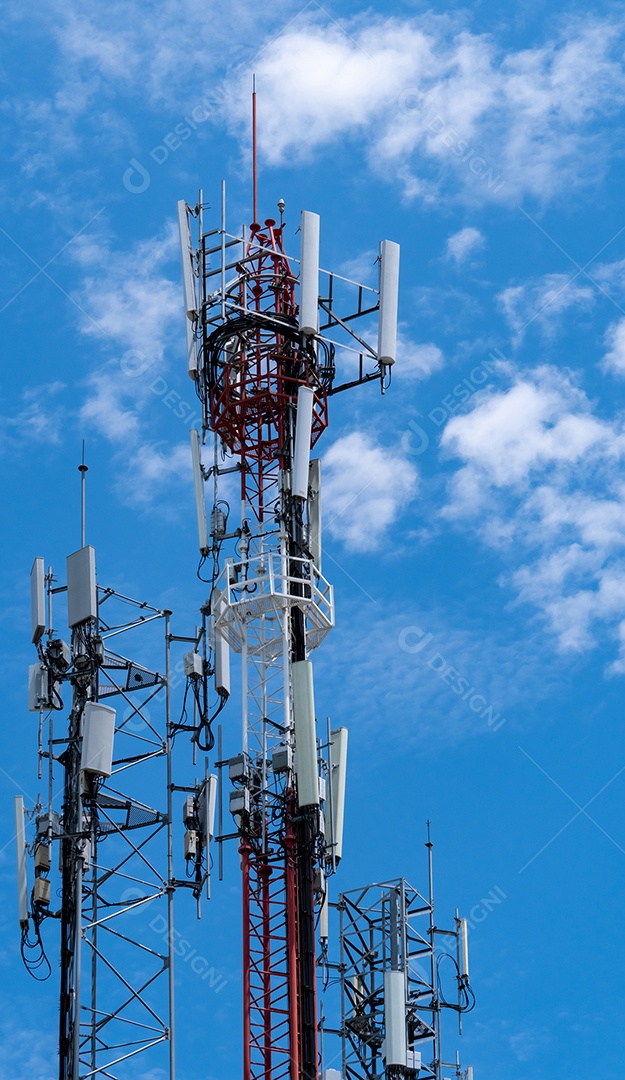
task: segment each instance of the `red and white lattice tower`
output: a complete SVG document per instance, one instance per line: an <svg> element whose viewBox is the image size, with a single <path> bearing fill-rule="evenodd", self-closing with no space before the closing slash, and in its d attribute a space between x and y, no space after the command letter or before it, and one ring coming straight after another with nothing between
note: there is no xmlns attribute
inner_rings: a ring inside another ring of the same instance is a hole
<svg viewBox="0 0 625 1080"><path fill-rule="evenodd" d="M220 228L204 232L201 194L196 208L179 203L189 374L195 379L203 411L202 443L210 432L215 456L209 470L199 462L199 434L192 431L200 544L205 565L213 566L209 605L213 646L209 662L223 706L230 690L229 652L241 654L242 704L242 754L227 763L234 786L229 803L236 822L242 872L244 1025L243 1038L244 1080L317 1080L319 1055L316 992L317 964L315 934L316 906L324 902L325 882L341 855L346 729L327 733L322 756L316 736L311 654L334 625L332 588L321 574L319 463L309 454L326 427L329 395L371 380L387 384L395 353L398 246L387 240L381 245L379 290L350 283L319 270L319 217L302 213L300 259L286 258L282 215L258 225L254 198L254 221L245 237L226 232L224 185ZM352 320L380 310L377 350L351 331ZM240 516L220 499L218 486L224 473L234 473L240 486ZM350 382L339 383L334 360L337 345L359 356ZM205 479L214 488L209 530L203 505ZM199 219L199 247L192 246L190 218ZM232 554L221 563L222 548L230 542Z"/></svg>

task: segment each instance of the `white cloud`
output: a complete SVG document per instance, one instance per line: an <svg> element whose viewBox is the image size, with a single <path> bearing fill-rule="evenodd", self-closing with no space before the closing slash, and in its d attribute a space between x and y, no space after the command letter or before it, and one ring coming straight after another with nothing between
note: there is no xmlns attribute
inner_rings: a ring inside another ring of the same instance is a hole
<svg viewBox="0 0 625 1080"><path fill-rule="evenodd" d="M622 436L616 437L612 427L590 415L590 403L567 375L544 365L527 378L519 377L509 391L477 393L473 410L464 415L451 418L444 430L441 441L444 448L465 461L464 470L474 476L476 483L483 479L489 486L503 487L526 483L535 474L558 464L573 465L598 447L600 454L623 451L625 447ZM463 500L457 505L462 513L470 508L471 503Z"/></svg>
<svg viewBox="0 0 625 1080"><path fill-rule="evenodd" d="M322 460L323 474L324 524L328 531L352 550L371 551L379 547L391 526L400 515L406 502L412 498L417 489L417 472L414 465L396 451L379 446L368 436L360 432L354 432L336 441L326 452Z"/></svg>
<svg viewBox="0 0 625 1080"><path fill-rule="evenodd" d="M88 271L76 298L83 313L80 328L103 352L116 354L113 359L98 364L87 376L88 393L80 411L81 422L117 444L133 447L141 437L141 415L155 396L151 390L155 374L164 370L167 345L178 343L184 333L181 285L167 276L166 268L177 259L177 241L172 227L168 226L163 234L138 243L128 250L114 252L104 238L96 236L78 238L72 250L75 260Z"/></svg>
<svg viewBox="0 0 625 1080"><path fill-rule="evenodd" d="M458 265L464 262L472 254L484 245L485 239L480 230L474 227L465 227L460 230L449 237L446 245L446 254L450 258Z"/></svg>
<svg viewBox="0 0 625 1080"><path fill-rule="evenodd" d="M607 347L607 351L603 357L601 363L602 369L615 375L621 377L625 377L625 317L610 325L606 333L605 343Z"/></svg>
<svg viewBox="0 0 625 1080"><path fill-rule="evenodd" d="M89 394L80 411L80 419L86 431L95 431L114 442L128 443L134 441L139 432L138 402L134 392L132 404L128 404L129 391L136 389L126 381L120 371L110 367L105 371L96 373L89 381Z"/></svg>
<svg viewBox="0 0 625 1080"><path fill-rule="evenodd" d="M65 384L57 380L49 383L25 390L21 395L20 406L15 412L6 414L1 418L0 433L0 447L15 447L30 442L45 442L50 444L59 442L65 411L64 405L59 399L65 390Z"/></svg>
<svg viewBox="0 0 625 1080"><path fill-rule="evenodd" d="M456 187L473 197L513 200L530 193L542 201L562 191L597 178L609 161L609 140L597 140L597 124L620 108L625 98L625 81L618 44L623 22L605 20L568 20L551 42L502 56L492 38L459 28L458 21L428 16L406 19L362 15L328 26L325 19L302 16L264 47L255 66L263 103L259 132L261 153L274 166L294 156L304 160L348 137L365 139L372 168L385 175L391 166L409 197L432 198L446 175L452 176ZM248 73L234 89L225 109L233 128L248 139Z"/></svg>
<svg viewBox="0 0 625 1080"><path fill-rule="evenodd" d="M536 322L545 333L550 334L557 328L559 317L570 309L587 311L595 299L595 291L593 286L582 278L573 279L575 274L551 273L523 284L506 288L498 296L498 300L508 323L516 335L520 336L530 324Z"/></svg>
<svg viewBox="0 0 625 1080"><path fill-rule="evenodd" d="M59 47L61 84L55 106L80 113L87 108L96 94L133 92L154 105L183 106L209 93L215 82L214 72L223 67L223 47L229 45L232 62L245 58L245 41L257 39L261 26L271 34L283 24L287 7L283 0L277 0L270 11L260 11L243 0L216 0L208 6L200 0L114 0L106 5L78 3L74 0L53 0L40 14L49 20L49 28ZM233 40L232 25L237 27L240 46ZM204 85L198 78L198 74L206 79Z"/></svg>
<svg viewBox="0 0 625 1080"><path fill-rule="evenodd" d="M519 601L536 607L564 650L584 651L594 646L603 626L618 638L625 604L625 484L622 480L625 440L622 422L596 418L591 403L569 373L545 366L527 374L513 374L510 390L476 394L471 412L450 419L441 438L443 449L461 462L449 482L450 499L442 514L449 520L461 521L463 529L472 526L484 542L498 548L509 568L503 580L515 588Z"/></svg>
<svg viewBox="0 0 625 1080"><path fill-rule="evenodd" d="M88 271L77 299L86 314L81 327L84 334L103 336L105 340L126 349L150 354L154 359L161 359L175 319L182 321L182 287L164 273L164 267L177 261L178 243L174 224L170 223L162 234L136 244L130 250L113 252L98 236L78 237L72 248L73 257Z"/></svg>
<svg viewBox="0 0 625 1080"><path fill-rule="evenodd" d="M444 367L445 359L440 348L432 343L416 343L399 331L397 345L397 359L393 371L393 377L406 378L417 380L427 379L430 375Z"/></svg>
<svg viewBox="0 0 625 1080"><path fill-rule="evenodd" d="M118 462L117 488L122 498L131 506L146 509L156 509L164 518L179 514L179 509L176 499L182 490L185 500L190 493L192 481L192 471L189 441L173 444L143 441L133 449L126 452Z"/></svg>

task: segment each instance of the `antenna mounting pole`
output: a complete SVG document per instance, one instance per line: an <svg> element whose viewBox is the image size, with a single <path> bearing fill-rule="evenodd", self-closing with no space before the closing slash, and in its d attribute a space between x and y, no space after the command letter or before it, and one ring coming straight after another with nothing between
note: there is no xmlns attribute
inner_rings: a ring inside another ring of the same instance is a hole
<svg viewBox="0 0 625 1080"><path fill-rule="evenodd" d="M253 222L257 223L258 218L257 213L257 124L256 101L256 76L253 74L252 107L252 154L253 176Z"/></svg>
<svg viewBox="0 0 625 1080"><path fill-rule="evenodd" d="M88 467L85 463L85 443L83 439L82 444L82 458L81 463L78 467L81 474L81 547L85 547L85 525L86 503L86 474Z"/></svg>

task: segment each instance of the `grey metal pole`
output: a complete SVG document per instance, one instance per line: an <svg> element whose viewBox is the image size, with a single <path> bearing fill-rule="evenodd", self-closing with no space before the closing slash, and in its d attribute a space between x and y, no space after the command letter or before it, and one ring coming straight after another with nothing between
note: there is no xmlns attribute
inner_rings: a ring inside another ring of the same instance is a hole
<svg viewBox="0 0 625 1080"><path fill-rule="evenodd" d="M86 523L86 472L89 470L84 461L84 449L85 445L83 439L82 446L82 462L78 467L81 474L81 547L85 547Z"/></svg>
<svg viewBox="0 0 625 1080"><path fill-rule="evenodd" d="M429 936L431 951L431 975L433 995L432 999L434 1038L435 1068L437 1080L440 1080L441 1072L441 1055L440 1010L436 980L435 933L433 876L433 845L430 838L430 821L427 822L428 838L426 846L428 850L428 869L429 891L430 921Z"/></svg>

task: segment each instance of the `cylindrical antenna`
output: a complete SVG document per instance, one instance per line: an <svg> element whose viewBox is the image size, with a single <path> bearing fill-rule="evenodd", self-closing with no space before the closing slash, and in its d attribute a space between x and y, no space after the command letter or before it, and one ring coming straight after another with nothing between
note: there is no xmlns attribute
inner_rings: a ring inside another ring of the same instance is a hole
<svg viewBox="0 0 625 1080"><path fill-rule="evenodd" d="M308 211L301 212L300 257L300 293L299 326L300 331L307 336L312 336L318 333L319 321L319 262L320 240L320 218L318 214Z"/></svg>
<svg viewBox="0 0 625 1080"><path fill-rule="evenodd" d="M257 123L256 100L256 77L254 73L253 78L252 103L252 158L253 180L253 222L256 223L258 219L257 214Z"/></svg>
<svg viewBox="0 0 625 1080"><path fill-rule="evenodd" d="M78 467L81 474L81 547L85 547L86 510L86 473L89 469L84 460L85 452L85 443L83 439L82 444L82 458L81 463Z"/></svg>
<svg viewBox="0 0 625 1080"><path fill-rule="evenodd" d="M385 240L380 243L379 276L380 297L379 306L378 347L378 360L381 367L390 367L395 363L397 346L398 293L399 283L399 259L400 249L398 244L392 241Z"/></svg>

